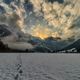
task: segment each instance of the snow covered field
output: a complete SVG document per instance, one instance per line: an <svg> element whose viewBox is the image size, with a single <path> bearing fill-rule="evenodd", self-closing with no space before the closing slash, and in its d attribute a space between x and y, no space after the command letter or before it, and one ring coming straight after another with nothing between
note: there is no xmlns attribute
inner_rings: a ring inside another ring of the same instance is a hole
<svg viewBox="0 0 80 80"><path fill-rule="evenodd" d="M7 54L0 54L0 80L80 80L80 55L78 54L44 54L46 53L42 54L33 53L17 54L11 54L5 53Z"/></svg>

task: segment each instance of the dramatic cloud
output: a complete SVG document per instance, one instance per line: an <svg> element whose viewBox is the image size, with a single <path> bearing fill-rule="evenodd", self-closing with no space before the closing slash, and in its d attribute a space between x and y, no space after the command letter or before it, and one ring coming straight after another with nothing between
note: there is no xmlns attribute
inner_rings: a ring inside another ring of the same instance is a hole
<svg viewBox="0 0 80 80"><path fill-rule="evenodd" d="M33 10L31 14L35 15L35 16L37 19L37 21L39 17L41 20L39 21L42 21L47 24L45 26L40 23L36 23L36 25L32 25L31 29L30 30L29 29L31 35L42 38L43 39L47 37L51 37L49 36L55 37L59 37L63 40L67 40L71 38L75 39L80 38L80 23L79 25L80 21L80 0L71 0L73 1L68 0L64 0L64 3L61 3L57 2L57 0L53 2L52 3L47 0L29 0L29 1L33 6ZM0 2L0 6L3 6L6 12L6 13L0 15L0 23L2 23L6 24L10 26L13 26L15 29L16 27L20 28L25 34L28 30L26 29L23 28L28 26L27 25L26 23L25 25L25 21L26 19L26 22L29 17L27 19L26 17L28 12L26 11L25 10L23 5L25 2L25 0L19 0L21 2L17 2L18 0L15 0L15 2L11 2L10 4L6 4L2 2ZM30 16L30 19L31 19L32 16ZM33 18L32 20L34 20ZM41 18L42 16L42 19Z"/></svg>
<svg viewBox="0 0 80 80"><path fill-rule="evenodd" d="M57 37L55 33L64 40L64 39L73 38L79 38L80 28L80 24L79 23L80 19L80 0L75 0L71 1L69 0L65 0L63 4L61 4L57 2L55 2L51 3L46 0L30 0L32 3L34 7L34 12L37 13L42 13L45 20L47 21L48 25L46 26L51 27L52 27L51 29L54 29L52 30L50 30L47 32L46 29L50 29L43 26L42 30L41 28L42 27L36 26L36 29L34 30L39 30L43 31L41 33L42 36L42 34L49 36L47 37L51 36L55 36ZM49 34L47 35L47 33L52 33L49 35ZM39 31L36 31L39 35L40 33L37 32ZM38 14L37 16L39 16ZM79 24L78 26L77 24L78 24ZM44 32L45 30L45 34ZM52 32L49 32L50 31ZM52 35L53 34L55 35Z"/></svg>
<svg viewBox="0 0 80 80"><path fill-rule="evenodd" d="M12 2L9 4L8 5L2 2L1 1L0 6L2 6L6 12L0 15L0 22L1 24L5 24L11 27L16 28L20 28L24 33L24 29L25 23L24 25L25 20L24 22L25 14L26 13L23 7L23 4L20 4L23 2L21 1L19 5L16 5L15 2Z"/></svg>

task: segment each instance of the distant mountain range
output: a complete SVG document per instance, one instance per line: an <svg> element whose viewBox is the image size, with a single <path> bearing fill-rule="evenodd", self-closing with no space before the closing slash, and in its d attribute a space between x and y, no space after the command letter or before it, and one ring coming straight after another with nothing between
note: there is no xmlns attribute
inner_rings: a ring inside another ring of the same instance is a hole
<svg viewBox="0 0 80 80"><path fill-rule="evenodd" d="M63 51L68 52L74 52L74 48L75 49L78 51L76 52L80 52L80 39L79 39L68 45L66 45L68 44L64 42L66 41L61 41L60 38L57 38L49 37L43 40L39 38L31 36L32 35L26 34L25 34L19 31L20 32L13 31L13 32L9 29L11 28L3 24L1 25L0 26L0 40L1 38L0 43L0 52L5 51L6 52L7 50L7 53L9 49L10 52L17 52L15 51L26 52L51 52L49 53L58 52L65 52Z"/></svg>

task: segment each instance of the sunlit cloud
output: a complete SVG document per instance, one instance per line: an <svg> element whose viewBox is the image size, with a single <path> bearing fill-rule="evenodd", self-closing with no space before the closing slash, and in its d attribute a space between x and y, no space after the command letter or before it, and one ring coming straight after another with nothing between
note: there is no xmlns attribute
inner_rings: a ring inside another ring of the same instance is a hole
<svg viewBox="0 0 80 80"><path fill-rule="evenodd" d="M79 7L80 1L80 0L72 0L74 1L64 0L66 1L62 4L58 3L59 2L50 3L45 0L38 0L40 1L34 0L35 1L31 0L30 0L32 3L34 7L34 12L36 10L38 11L34 13L43 13L43 16L46 21L47 21L48 25L48 26L52 26L53 32L51 29L50 31L52 32L47 32L52 34L49 35L48 34L48 38L50 36L53 36L51 35L56 32L58 36L59 35L62 39L66 39L71 38L74 36L74 38L78 35L80 35L79 33L80 32L80 31L78 32L76 32L77 30L78 29L80 28L80 25L75 26L72 28L71 27L73 26L74 20L76 24L76 20L80 17L80 7L79 9L80 5ZM44 29L44 31L46 31L46 27L39 30L41 30L42 31L41 34L43 34L43 31L42 30ZM75 28L74 30L74 27L78 27L76 30ZM56 31L54 32L54 31L56 28ZM45 35L47 35L46 32ZM55 36L56 34L53 35ZM37 26L36 27L37 29Z"/></svg>

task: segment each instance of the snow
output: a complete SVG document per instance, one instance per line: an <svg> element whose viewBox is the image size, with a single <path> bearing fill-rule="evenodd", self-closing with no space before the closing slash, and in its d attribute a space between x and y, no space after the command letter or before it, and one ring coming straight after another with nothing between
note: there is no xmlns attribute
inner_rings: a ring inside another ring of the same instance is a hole
<svg viewBox="0 0 80 80"><path fill-rule="evenodd" d="M0 80L5 80L3 79L8 80L80 80L80 55L78 54L49 54L45 53L47 54L30 53L24 54L23 52L22 54L16 53L17 54L11 53L12 54L5 53L7 54L0 54ZM22 72L22 73L20 72L21 70ZM17 77L18 74L18 79Z"/></svg>

